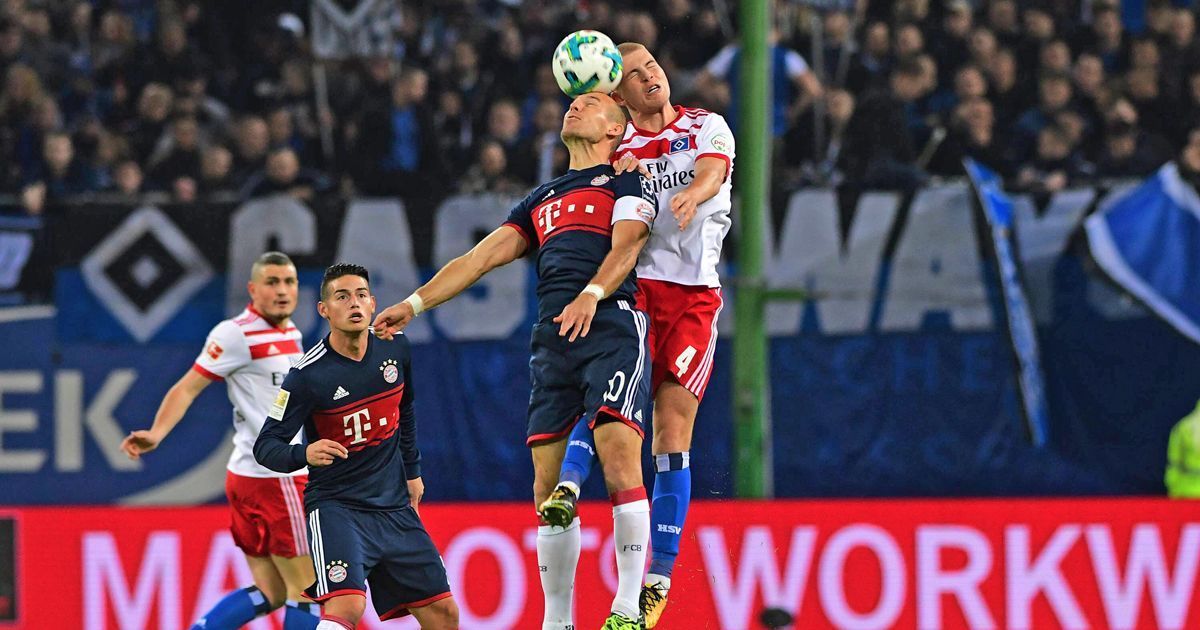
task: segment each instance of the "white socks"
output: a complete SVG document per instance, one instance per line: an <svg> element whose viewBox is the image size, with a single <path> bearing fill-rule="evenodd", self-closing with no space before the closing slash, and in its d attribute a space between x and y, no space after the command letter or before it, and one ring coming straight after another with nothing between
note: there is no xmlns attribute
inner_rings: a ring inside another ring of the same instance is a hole
<svg viewBox="0 0 1200 630"><path fill-rule="evenodd" d="M650 533L650 507L642 489L642 498L630 502L615 504L613 508L614 528L614 542L618 575L618 588L611 610L632 619L636 619L640 616L639 599Z"/></svg>
<svg viewBox="0 0 1200 630"><path fill-rule="evenodd" d="M348 630L349 627L330 619L322 619L316 627L316 630Z"/></svg>
<svg viewBox="0 0 1200 630"><path fill-rule="evenodd" d="M545 602L545 611L542 630L572 630L574 626L572 610L575 575L581 548L580 522L577 517L567 529L545 525L539 526L536 543L539 571Z"/></svg>

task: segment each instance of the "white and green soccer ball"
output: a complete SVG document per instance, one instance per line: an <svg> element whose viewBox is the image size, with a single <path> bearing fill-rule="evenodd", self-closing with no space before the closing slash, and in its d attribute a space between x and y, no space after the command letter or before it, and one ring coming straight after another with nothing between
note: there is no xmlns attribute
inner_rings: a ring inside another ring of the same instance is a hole
<svg viewBox="0 0 1200 630"><path fill-rule="evenodd" d="M589 92L598 92L609 93L615 90L621 80L623 69L622 57L610 38L601 32L590 30L582 30L572 33L562 40L555 50L552 61L553 72L559 86L565 94L573 98Z"/></svg>

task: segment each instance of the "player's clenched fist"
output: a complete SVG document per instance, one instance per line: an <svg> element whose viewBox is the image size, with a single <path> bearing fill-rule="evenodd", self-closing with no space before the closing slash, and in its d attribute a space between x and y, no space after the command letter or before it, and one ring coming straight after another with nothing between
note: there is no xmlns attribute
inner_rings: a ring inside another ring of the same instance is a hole
<svg viewBox="0 0 1200 630"><path fill-rule="evenodd" d="M412 305L405 300L389 307L378 313L373 323L374 334L381 339L391 340L395 334L400 332L411 322L415 315Z"/></svg>
<svg viewBox="0 0 1200 630"><path fill-rule="evenodd" d="M568 341L572 342L581 337L586 337L597 308L597 298L589 293L582 293L568 305L564 309L552 322L560 323L560 337L569 335Z"/></svg>
<svg viewBox="0 0 1200 630"><path fill-rule="evenodd" d="M308 465L317 467L331 465L335 458L347 459L348 455L348 450L342 445L332 440L326 439L322 439L309 445L306 449L306 457Z"/></svg>

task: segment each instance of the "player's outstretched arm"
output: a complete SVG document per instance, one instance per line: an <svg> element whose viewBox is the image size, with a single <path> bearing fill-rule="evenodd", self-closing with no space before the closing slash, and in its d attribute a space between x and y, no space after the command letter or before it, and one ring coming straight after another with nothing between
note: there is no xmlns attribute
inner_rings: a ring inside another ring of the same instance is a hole
<svg viewBox="0 0 1200 630"><path fill-rule="evenodd" d="M527 249L526 239L514 228L505 224L495 230L469 251L449 262L428 282L403 301L387 308L380 312L373 323L373 329L376 335L385 339L391 339L395 333L402 331L415 316L421 312L446 302L466 289L491 270L509 263L521 257Z"/></svg>
<svg viewBox="0 0 1200 630"><path fill-rule="evenodd" d="M714 157L702 157L696 161L695 176L692 182L685 188L671 197L670 210L677 221L681 231L686 229L694 217L698 205L707 201L718 193L728 174L728 165L724 160Z"/></svg>
<svg viewBox="0 0 1200 630"><path fill-rule="evenodd" d="M172 386L163 399L150 429L133 431L122 441L121 448L130 458L136 460L142 455L155 449L181 420L196 398L212 381L193 370L189 370Z"/></svg>
<svg viewBox="0 0 1200 630"><path fill-rule="evenodd" d="M649 236L649 226L641 220L620 220L613 224L612 247L586 289L559 314L553 321L560 324L560 336L568 336L572 343L577 337L586 337L599 300L612 294L628 276L636 264L639 255Z"/></svg>

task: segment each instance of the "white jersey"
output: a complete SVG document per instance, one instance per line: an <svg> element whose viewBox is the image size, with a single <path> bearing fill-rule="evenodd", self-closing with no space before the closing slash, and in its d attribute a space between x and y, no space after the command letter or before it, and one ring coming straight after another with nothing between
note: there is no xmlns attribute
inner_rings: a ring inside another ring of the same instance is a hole
<svg viewBox="0 0 1200 630"><path fill-rule="evenodd" d="M733 135L723 117L709 111L676 106L677 118L658 133L643 131L629 124L616 156L631 153L649 169L652 179L644 184L651 186L657 197L659 211L647 243L640 256L636 270L639 278L659 280L690 286L720 287L720 280L717 272L723 241L731 226L731 178L735 148ZM693 222L682 232L670 208L671 198L694 180L696 161L703 157L716 157L726 162L726 177L716 195L698 206Z"/></svg>
<svg viewBox="0 0 1200 630"><path fill-rule="evenodd" d="M233 406L234 442L235 447L227 466L228 470L238 475L250 477L281 477L307 474L307 469L302 469L286 475L272 471L258 464L253 455L253 446L293 360L302 355L302 333L290 322L283 328L276 327L261 316L252 306L248 306L238 317L220 322L210 333L203 349L193 365L193 370L214 381L225 381L229 398ZM299 443L302 435L298 434L291 443Z"/></svg>

